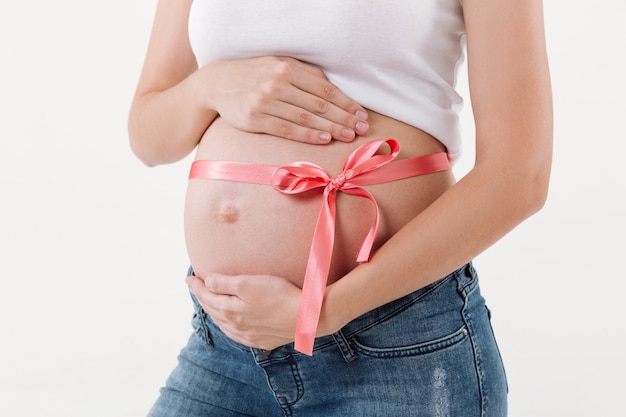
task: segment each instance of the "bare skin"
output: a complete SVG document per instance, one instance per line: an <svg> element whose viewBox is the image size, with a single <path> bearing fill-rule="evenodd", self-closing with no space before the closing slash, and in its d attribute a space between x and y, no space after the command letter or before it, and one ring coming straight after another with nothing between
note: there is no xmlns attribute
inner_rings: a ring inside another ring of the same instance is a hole
<svg viewBox="0 0 626 417"><path fill-rule="evenodd" d="M327 287L318 335L331 334L359 315L429 284L471 260L543 206L548 189L552 147L552 107L548 66L546 55L541 1L463 0L467 32L469 81L476 131L476 160L474 168L457 183L442 174L373 187L386 212L400 212L385 224L376 252L369 263L355 267L349 254L361 237L366 221L351 218L363 202L341 201L345 229L332 276L333 283ZM290 59L268 57L260 60L270 69L273 88L259 88L259 101L250 100L247 92L236 88L244 78L265 79L258 61L219 62L198 70L186 40L186 17L191 1L160 0L150 47L129 122L133 150L149 165L175 161L193 150L204 134L197 157L269 163L307 158L333 172L362 139L354 136L399 135L407 156L432 152L441 144L414 128L407 129L401 123L369 112L366 125L356 126L367 119L359 105L326 85L323 76ZM269 222L272 227L285 221L292 228L320 207L316 202L285 201L262 186L245 185L224 198L227 187L216 181L191 183L187 202L188 248L195 267L198 263L201 278L188 277L188 284L212 319L235 341L258 348L271 349L292 341L300 294L299 277L308 252L301 250L308 232L296 233L293 239L279 231L268 237L278 247L243 240L244 234L257 232L247 218L253 196L262 196L253 210L273 204L281 214ZM244 245L242 269L237 269L198 227L204 226L225 237L231 229ZM265 259L283 260L294 245L295 260L279 267ZM293 71L305 72L312 76L306 84L294 82ZM325 143L325 133L344 143L316 146L295 142ZM255 102L254 111L238 112L238 103ZM210 193L218 204L202 201L202 193ZM252 267L252 261L267 262L260 271Z"/></svg>
<svg viewBox="0 0 626 417"><path fill-rule="evenodd" d="M301 287L316 220L322 203L320 190L297 196L282 195L269 186L223 181L193 179L189 182L185 215L185 231L189 255L196 274L201 277L217 272L230 275L251 274L264 274L280 276ZM285 140L274 136L254 134L236 129L220 117L210 126L199 145L196 158L279 165L302 160L314 163L322 167L332 176L339 174L346 159L356 147L372 139L392 137L400 142L402 151L398 158L445 151L444 147L432 137L410 126L374 113L370 112L370 133L350 143L335 142L324 146L311 146ZM377 199L381 214L381 221L374 250L437 198L454 183L452 172L448 171L367 187ZM337 205L337 230L333 260L329 282L334 282L357 265L355 259L361 243L374 220L374 207L368 200L339 193Z"/></svg>

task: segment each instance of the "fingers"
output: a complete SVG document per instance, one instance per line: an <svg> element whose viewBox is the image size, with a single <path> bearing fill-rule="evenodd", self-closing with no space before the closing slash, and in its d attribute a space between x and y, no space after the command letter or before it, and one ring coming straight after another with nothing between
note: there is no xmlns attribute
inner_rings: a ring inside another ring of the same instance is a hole
<svg viewBox="0 0 626 417"><path fill-rule="evenodd" d="M199 278L195 276L187 276L185 280L191 292L195 295L199 293L201 289L205 287L203 281Z"/></svg>
<svg viewBox="0 0 626 417"><path fill-rule="evenodd" d="M357 135L363 135L369 127L367 123L359 120L355 123L351 121L347 123L356 125L355 129L348 128L341 124L334 123L324 117L308 111L300 107L282 102L275 102L268 109L268 114L261 116L258 121L264 132L289 139L312 144L328 143L332 139L347 142L354 140Z"/></svg>
<svg viewBox="0 0 626 417"><path fill-rule="evenodd" d="M214 319L216 323L221 327L225 325L231 325L234 323L239 325L238 321L242 318L237 313L237 309L240 299L234 295L215 292L205 284L203 280L195 276L187 276L186 282L191 292L196 298L206 313Z"/></svg>
<svg viewBox="0 0 626 417"><path fill-rule="evenodd" d="M257 327L247 321L251 318L240 308L245 307L235 295L224 294L220 291L232 292L233 289L228 289L228 282L235 280L233 279L222 280L220 275L214 275L207 281L208 285L201 279L195 276L187 276L186 282L190 290L198 300L204 311L223 332L236 342L249 346L270 350L278 346L288 343L290 340L275 336L268 337L265 333L259 333Z"/></svg>
<svg viewBox="0 0 626 417"><path fill-rule="evenodd" d="M282 112L290 115L289 120L296 120L298 125L302 127L329 133L334 139L342 141L351 141L358 135L362 135L366 134L369 128L367 121L367 113L359 107L352 113L345 110L339 105L334 104L316 95L307 93L299 95L290 99L290 105ZM343 103L350 108L350 103Z"/></svg>
<svg viewBox="0 0 626 417"><path fill-rule="evenodd" d="M201 279L201 284L210 291L215 294L226 295L239 296L241 292L240 280L239 276L229 276L213 273L206 276L203 281Z"/></svg>
<svg viewBox="0 0 626 417"><path fill-rule="evenodd" d="M190 290L199 300L204 305L210 306L214 308L224 309L224 305L240 298L240 287L238 283L237 277L228 277L216 274L212 274L210 279L204 280L195 276L187 276L186 282Z"/></svg>
<svg viewBox="0 0 626 417"><path fill-rule="evenodd" d="M351 141L358 135L365 135L369 129L366 110L326 79L324 73L318 68L293 60L287 60L276 71L297 89L285 89L280 101L290 105L278 110L267 112L287 121L287 127L283 123L281 127L289 133L295 131L307 140L315 138L323 143L331 139L327 135L338 141ZM305 129L299 129L292 123ZM274 122L280 126L280 122Z"/></svg>

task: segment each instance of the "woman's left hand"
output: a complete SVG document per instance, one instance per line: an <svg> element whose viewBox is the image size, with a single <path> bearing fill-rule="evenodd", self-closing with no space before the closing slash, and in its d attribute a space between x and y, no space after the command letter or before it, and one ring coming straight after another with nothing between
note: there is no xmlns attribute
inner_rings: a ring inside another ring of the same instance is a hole
<svg viewBox="0 0 626 417"><path fill-rule="evenodd" d="M200 277L188 276L186 281L191 291L199 301L204 310L226 335L235 341L244 345L260 349L270 350L293 341L301 293L301 289L284 278L267 275L241 275L231 276L219 274L209 274L204 281Z"/></svg>

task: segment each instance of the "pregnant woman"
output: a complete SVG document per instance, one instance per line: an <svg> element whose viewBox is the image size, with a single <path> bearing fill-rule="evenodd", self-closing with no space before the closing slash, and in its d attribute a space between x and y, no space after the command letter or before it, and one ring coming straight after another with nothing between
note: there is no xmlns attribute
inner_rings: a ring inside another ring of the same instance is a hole
<svg viewBox="0 0 626 417"><path fill-rule="evenodd" d="M187 280L195 307L194 331L149 416L506 416L506 377L471 260L544 205L551 166L552 133L551 94L545 46L541 0L457 0L393 1L382 3L343 1L159 0L148 50L129 118L130 146L141 161L150 166L178 161L194 150L185 210L185 233L191 268ZM474 168L457 182L450 169L462 154L457 114L463 101L455 90L458 66L467 58L471 99L476 128L476 158Z"/></svg>

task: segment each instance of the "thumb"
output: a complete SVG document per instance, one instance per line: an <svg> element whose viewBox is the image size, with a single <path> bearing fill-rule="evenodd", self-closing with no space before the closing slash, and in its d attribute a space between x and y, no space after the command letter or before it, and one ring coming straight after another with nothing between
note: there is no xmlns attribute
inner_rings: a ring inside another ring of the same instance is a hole
<svg viewBox="0 0 626 417"><path fill-rule="evenodd" d="M189 288L191 292L195 294L201 289L205 287L203 280L196 276L187 276L185 280L185 281Z"/></svg>
<svg viewBox="0 0 626 417"><path fill-rule="evenodd" d="M242 276L233 276L216 273L209 273L204 280L204 284L208 290L216 294L239 296L243 287L242 282Z"/></svg>

